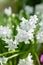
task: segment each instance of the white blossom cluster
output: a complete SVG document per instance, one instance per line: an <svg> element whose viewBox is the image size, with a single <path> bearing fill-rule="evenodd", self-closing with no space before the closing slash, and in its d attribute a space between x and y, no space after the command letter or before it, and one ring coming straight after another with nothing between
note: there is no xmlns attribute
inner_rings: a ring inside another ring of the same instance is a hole
<svg viewBox="0 0 43 65"><path fill-rule="evenodd" d="M28 57L25 59L20 59L19 63L17 64L20 65L34 65L33 62L31 53L29 53Z"/></svg>
<svg viewBox="0 0 43 65"><path fill-rule="evenodd" d="M22 23L21 21L20 26L17 27L18 33L15 37L15 38L17 41L18 42L25 42L25 44L29 43L29 40L32 40L33 38L34 29L36 28L36 24L38 19L36 15L32 16L30 16L30 18L31 19L27 20L24 18L22 18Z"/></svg>
<svg viewBox="0 0 43 65"><path fill-rule="evenodd" d="M4 57L0 57L0 65L5 65L8 60L8 58Z"/></svg>
<svg viewBox="0 0 43 65"><path fill-rule="evenodd" d="M0 36L2 39L3 40L9 45L4 47L9 49L8 50L8 51L13 50L16 48L17 48L17 44L15 40L14 42L11 38L10 40L12 32L12 30L8 27L4 26L0 26Z"/></svg>
<svg viewBox="0 0 43 65"><path fill-rule="evenodd" d="M13 50L16 48L17 48L18 43L21 42L25 42L25 44L29 44L29 40L32 40L33 38L34 28L36 28L36 24L38 19L36 15L32 16L31 16L29 20L27 20L24 18L22 18L22 23L21 21L20 26L17 26L17 30L18 32L16 36L15 35L15 40L14 41L11 39L4 39L4 41L9 45L4 47L8 48L8 51Z"/></svg>
<svg viewBox="0 0 43 65"><path fill-rule="evenodd" d="M39 22L40 28L37 35L36 36L39 43L43 43L43 18L40 23Z"/></svg>
<svg viewBox="0 0 43 65"><path fill-rule="evenodd" d="M0 37L4 38L2 39L9 38L10 38L12 33L11 29L9 27L5 26L2 26L1 24L0 29Z"/></svg>
<svg viewBox="0 0 43 65"><path fill-rule="evenodd" d="M15 50L17 48L18 48L19 41L20 42L24 42L25 44L29 44L30 43L29 40L33 40L34 36L33 35L36 27L37 21L38 23L38 19L36 15L30 16L30 19L28 20L23 17L21 20L19 27L18 25L16 29L18 31L17 36L16 34L14 41L12 38L12 31L9 27L5 26L2 26L1 24L0 29L0 38L2 38L2 40L3 40L7 43L5 44L9 44L4 47L9 49L8 50L8 51ZM20 59L20 60L18 64L19 65L34 65L32 58L32 56L30 52L28 56L28 57L24 59ZM42 21L38 24L40 25L40 29L37 34L36 37L39 43L43 43L43 18ZM4 12L8 17L9 15L9 19L7 20L11 21L10 15L12 15L14 17L16 15L12 14L12 10L10 6L8 9L7 7L4 11ZM0 57L0 63L1 65L5 65L8 60L8 58L4 57ZM12 27L14 27L13 25Z"/></svg>
<svg viewBox="0 0 43 65"><path fill-rule="evenodd" d="M0 36L2 39L3 40L9 45L4 47L8 48L8 51L13 50L16 48L17 48L17 44L16 41L14 41L11 39L12 31L9 27L4 26L0 26Z"/></svg>
<svg viewBox="0 0 43 65"><path fill-rule="evenodd" d="M9 27L5 26L0 26L0 36L2 39L3 40L9 45L4 47L9 49L8 50L8 51L13 50L16 48L17 48L17 42L12 40L11 38L12 32L12 31Z"/></svg>
<svg viewBox="0 0 43 65"><path fill-rule="evenodd" d="M33 38L34 29L36 28L36 24L38 19L36 15L33 16L30 16L30 19L28 20L24 18L22 18L22 23L21 21L20 26L17 27L17 31L18 31L17 35L15 36L15 40L13 41L11 37L12 32L10 28L9 30L9 27L4 26L0 26L0 37L2 37L2 39L9 45L4 47L8 48L8 51L13 50L16 48L17 48L18 43L21 42L25 42L25 44L29 44L29 40L32 40ZM7 38L8 38L8 39L7 40Z"/></svg>
<svg viewBox="0 0 43 65"><path fill-rule="evenodd" d="M9 49L8 50L8 51L13 50L16 48L17 48L17 44L15 40L14 42L12 39L12 30L7 26L2 26L1 24L0 29L0 36L2 39L3 40L7 43L5 44L9 44L8 45L4 47ZM16 14L12 13L12 8L10 7L4 9L4 14L8 16L8 20L11 21L11 17L10 17L12 14L12 17L15 17L15 15Z"/></svg>

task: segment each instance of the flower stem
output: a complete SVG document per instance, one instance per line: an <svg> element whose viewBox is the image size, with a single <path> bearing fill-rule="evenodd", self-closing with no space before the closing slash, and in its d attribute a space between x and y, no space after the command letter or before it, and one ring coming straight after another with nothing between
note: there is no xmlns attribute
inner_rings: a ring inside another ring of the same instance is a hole
<svg viewBox="0 0 43 65"><path fill-rule="evenodd" d="M35 53L35 56L38 63L38 65L40 65L40 63L37 53Z"/></svg>
<svg viewBox="0 0 43 65"><path fill-rule="evenodd" d="M13 55L7 58L10 59L11 59L19 55L20 54L17 54Z"/></svg>
<svg viewBox="0 0 43 65"><path fill-rule="evenodd" d="M11 59L15 57L24 53L25 52L20 52L22 53L15 54L7 58L10 59Z"/></svg>
<svg viewBox="0 0 43 65"><path fill-rule="evenodd" d="M18 52L20 51L18 50L14 50L12 51L11 51L0 54L0 56L2 56L13 53Z"/></svg>

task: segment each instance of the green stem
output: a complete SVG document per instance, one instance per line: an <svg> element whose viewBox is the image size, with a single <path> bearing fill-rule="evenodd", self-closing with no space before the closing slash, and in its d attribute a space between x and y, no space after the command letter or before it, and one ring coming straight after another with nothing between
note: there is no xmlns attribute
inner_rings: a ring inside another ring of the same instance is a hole
<svg viewBox="0 0 43 65"><path fill-rule="evenodd" d="M7 58L10 59L11 59L19 55L20 54L17 54L13 55Z"/></svg>
<svg viewBox="0 0 43 65"><path fill-rule="evenodd" d="M24 53L25 52L20 52L22 53L11 55L13 56L8 57L8 59L11 59L19 55Z"/></svg>
<svg viewBox="0 0 43 65"><path fill-rule="evenodd" d="M12 61L10 61L12 60L8 61L8 65L12 65Z"/></svg>
<svg viewBox="0 0 43 65"><path fill-rule="evenodd" d="M12 51L11 51L0 54L0 56L2 56L13 53L18 52L20 51L18 50L14 50Z"/></svg>
<svg viewBox="0 0 43 65"><path fill-rule="evenodd" d="M35 56L38 63L38 65L40 65L40 63L37 53L35 53Z"/></svg>

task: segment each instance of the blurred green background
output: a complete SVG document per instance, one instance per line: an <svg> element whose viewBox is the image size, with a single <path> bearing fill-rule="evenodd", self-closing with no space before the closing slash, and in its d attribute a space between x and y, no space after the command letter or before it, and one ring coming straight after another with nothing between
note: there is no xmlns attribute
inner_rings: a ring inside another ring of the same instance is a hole
<svg viewBox="0 0 43 65"><path fill-rule="evenodd" d="M28 5L33 6L33 11L35 9L35 5L42 3L43 3L43 0L0 0L0 11L2 12L4 8L11 6L13 11L13 12L18 13L19 13L20 10L24 8L25 5Z"/></svg>

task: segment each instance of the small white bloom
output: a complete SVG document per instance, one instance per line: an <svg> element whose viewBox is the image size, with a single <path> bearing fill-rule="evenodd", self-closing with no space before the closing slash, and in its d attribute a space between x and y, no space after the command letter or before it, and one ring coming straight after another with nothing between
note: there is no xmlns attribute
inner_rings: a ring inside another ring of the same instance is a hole
<svg viewBox="0 0 43 65"><path fill-rule="evenodd" d="M27 65L25 63L25 59L20 59L19 64L17 65Z"/></svg>
<svg viewBox="0 0 43 65"><path fill-rule="evenodd" d="M30 65L34 64L33 63L32 56L30 52L27 58L27 60L29 64Z"/></svg>
<svg viewBox="0 0 43 65"><path fill-rule="evenodd" d="M39 23L40 27L40 28L36 36L39 43L43 43L43 20Z"/></svg>
<svg viewBox="0 0 43 65"><path fill-rule="evenodd" d="M8 58L4 57L0 57L0 64L2 65L6 64L6 63L8 60Z"/></svg>
<svg viewBox="0 0 43 65"><path fill-rule="evenodd" d="M42 29L43 27L43 19L42 19L39 24Z"/></svg>
<svg viewBox="0 0 43 65"><path fill-rule="evenodd" d="M41 32L38 32L37 37L37 39L39 43L43 43L43 31L39 31Z"/></svg>
<svg viewBox="0 0 43 65"><path fill-rule="evenodd" d="M9 8L5 8L4 13L8 16L10 16L12 14L12 10L11 7L7 7Z"/></svg>
<svg viewBox="0 0 43 65"><path fill-rule="evenodd" d="M20 28L27 31L32 30L30 31L34 32L34 28L36 28L36 24L38 20L37 16L35 14L34 16L30 16L30 18L31 19L27 20L24 18L22 18L22 22L20 24Z"/></svg>
<svg viewBox="0 0 43 65"><path fill-rule="evenodd" d="M38 12L43 13L43 3L41 4L36 5L35 10L35 12Z"/></svg>
<svg viewBox="0 0 43 65"><path fill-rule="evenodd" d="M30 16L30 20L29 20L31 24L35 24L34 25L37 23L38 19L36 15L32 16Z"/></svg>
<svg viewBox="0 0 43 65"><path fill-rule="evenodd" d="M24 8L27 14L29 14L33 13L33 7L29 6L25 6Z"/></svg>
<svg viewBox="0 0 43 65"><path fill-rule="evenodd" d="M29 43L29 39L32 39L33 38L33 34L30 33L32 32L26 32L25 30L19 29L18 33L15 37L15 39L19 42L25 42L25 44Z"/></svg>
<svg viewBox="0 0 43 65"><path fill-rule="evenodd" d="M12 33L11 29L9 29L9 27L4 26L0 26L0 37L4 38L3 39L7 37L10 38Z"/></svg>
<svg viewBox="0 0 43 65"><path fill-rule="evenodd" d="M12 50L16 50L14 49L17 48L17 44L18 45L16 41L14 41L11 39L5 39L5 42L9 45L4 47L9 49L8 50L8 51Z"/></svg>
<svg viewBox="0 0 43 65"><path fill-rule="evenodd" d="M35 65L33 64L32 55L29 53L28 57L25 59L20 59L19 64L17 65Z"/></svg>
<svg viewBox="0 0 43 65"><path fill-rule="evenodd" d="M30 29L30 22L23 17L22 20L22 22L20 24L20 28L24 30L29 31Z"/></svg>

